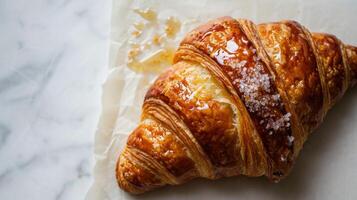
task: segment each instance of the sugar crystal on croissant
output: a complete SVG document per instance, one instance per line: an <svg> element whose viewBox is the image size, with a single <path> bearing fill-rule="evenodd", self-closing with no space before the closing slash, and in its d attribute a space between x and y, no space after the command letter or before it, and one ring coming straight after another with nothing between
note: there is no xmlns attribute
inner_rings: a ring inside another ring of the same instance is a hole
<svg viewBox="0 0 357 200"><path fill-rule="evenodd" d="M144 101L141 121L138 126L130 135L125 148L118 160L116 174L119 186L130 193L140 193L166 185L177 185L198 177L213 179L241 175L257 177L264 176L273 181L277 182L288 175L306 139L321 123L328 110L343 96L347 89L356 84L357 78L357 48L343 43L333 35L322 33L311 33L296 21L285 21L255 25L249 20L224 17L209 22L188 33L180 45L175 55L173 66L162 73L148 91Z"/></svg>

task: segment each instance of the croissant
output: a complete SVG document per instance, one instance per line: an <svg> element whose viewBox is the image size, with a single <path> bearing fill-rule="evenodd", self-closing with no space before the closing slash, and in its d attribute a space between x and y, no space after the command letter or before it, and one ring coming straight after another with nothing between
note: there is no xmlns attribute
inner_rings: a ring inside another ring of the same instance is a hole
<svg viewBox="0 0 357 200"><path fill-rule="evenodd" d="M138 126L130 135L126 145L117 162L116 175L119 186L127 192L138 194L166 185L177 185L198 177L213 179L241 175L253 177L266 176L269 180L277 182L288 175L304 143L308 137L321 123L328 110L357 82L357 47L344 44L333 35L322 33L311 33L296 21L283 21L256 25L248 20L223 17L204 24L186 35L175 54L173 65L160 75L150 88L145 97L141 121Z"/></svg>

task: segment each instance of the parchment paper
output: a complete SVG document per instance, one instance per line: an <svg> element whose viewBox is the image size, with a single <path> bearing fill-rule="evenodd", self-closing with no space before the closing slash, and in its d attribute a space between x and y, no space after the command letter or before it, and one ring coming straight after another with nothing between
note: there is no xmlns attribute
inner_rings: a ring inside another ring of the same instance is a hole
<svg viewBox="0 0 357 200"><path fill-rule="evenodd" d="M132 196L119 189L115 179L115 165L120 152L123 148L128 135L138 123L142 104L145 93L157 74L151 72L145 73L132 71L126 64L126 58L129 47L132 28L133 23L144 20L132 10L136 8L144 9L149 8L157 11L159 21L173 15L183 23L176 39L170 41L172 45L176 45L189 30L211 19L225 15L240 18L247 18L257 23L273 21L284 19L295 19L312 31L333 33L346 43L357 44L357 1L337 1L330 0L308 1L276 1L272 0L266 1L228 0L224 1L216 0L200 0L190 1L168 0L163 1L145 0L140 1L120 0L113 0L111 41L108 78L103 85L102 112L95 138L95 155L96 163L94 171L94 182L86 198L90 200L105 199L115 200L134 199L357 199L357 110L357 88L347 94L342 101L328 115L324 123L317 132L312 135L306 144L290 176L285 180L277 184L270 183L264 178L233 177L215 181L198 179L181 186L167 187L139 196Z"/></svg>

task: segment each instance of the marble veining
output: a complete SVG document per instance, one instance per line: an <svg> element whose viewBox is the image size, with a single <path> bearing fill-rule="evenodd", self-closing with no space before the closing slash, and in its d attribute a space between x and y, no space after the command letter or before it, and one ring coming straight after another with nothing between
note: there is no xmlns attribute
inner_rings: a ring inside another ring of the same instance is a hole
<svg viewBox="0 0 357 200"><path fill-rule="evenodd" d="M31 1L23 0L0 0L0 196L0 200L35 199L57 200L68 199L83 199L92 181L91 173L93 166L93 145L94 135L100 111L101 84L104 80L106 74L109 44L111 5L111 0L98 1L92 0L35 0Z"/></svg>

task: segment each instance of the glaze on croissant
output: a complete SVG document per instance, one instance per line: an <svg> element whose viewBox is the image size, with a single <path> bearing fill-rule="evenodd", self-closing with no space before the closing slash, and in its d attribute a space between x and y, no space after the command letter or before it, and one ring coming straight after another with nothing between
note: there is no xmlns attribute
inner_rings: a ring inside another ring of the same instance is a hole
<svg viewBox="0 0 357 200"><path fill-rule="evenodd" d="M185 37L175 55L173 66L161 74L146 94L141 121L138 126L129 136L126 147L118 159L116 175L120 187L130 193L140 193L166 185L177 185L198 177L212 179L241 175L257 177L264 176L273 181L277 182L288 175L307 137L322 121L328 110L357 82L357 48L344 44L333 35L322 33L310 33L305 27L294 21L285 21L255 25L249 20L224 17L209 22L192 31Z"/></svg>

